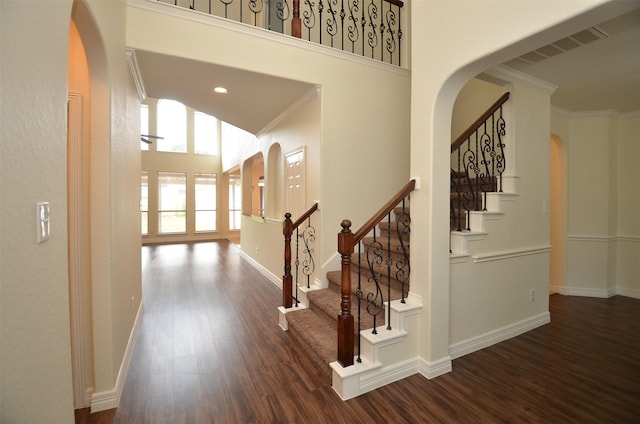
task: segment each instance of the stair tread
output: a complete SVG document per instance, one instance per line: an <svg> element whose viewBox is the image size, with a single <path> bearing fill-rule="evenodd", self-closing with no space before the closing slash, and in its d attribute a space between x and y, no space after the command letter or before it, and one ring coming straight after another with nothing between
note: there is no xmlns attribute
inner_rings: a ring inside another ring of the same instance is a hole
<svg viewBox="0 0 640 424"><path fill-rule="evenodd" d="M310 304L314 304L308 309L315 310L317 309L323 313L330 317L333 322L337 322L337 317L340 313L340 305L341 295L333 290L327 289L322 289L307 293ZM373 328L373 317L365 311L365 304L363 301L363 306L361 318L361 330ZM353 301L352 305L351 312L355 318L357 315L357 303ZM379 314L376 325L381 325L384 320L384 312Z"/></svg>
<svg viewBox="0 0 640 424"><path fill-rule="evenodd" d="M335 361L337 357L337 330L336 325L332 326L325 320L319 319L316 313L309 309L302 309L287 313L287 319L289 330L295 333L295 337L302 338L307 345L312 348L315 352L326 364Z"/></svg>

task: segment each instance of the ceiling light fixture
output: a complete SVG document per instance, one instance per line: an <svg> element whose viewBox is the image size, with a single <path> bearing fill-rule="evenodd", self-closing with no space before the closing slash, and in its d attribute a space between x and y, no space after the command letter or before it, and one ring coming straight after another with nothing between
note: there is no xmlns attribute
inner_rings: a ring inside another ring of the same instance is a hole
<svg viewBox="0 0 640 424"><path fill-rule="evenodd" d="M218 86L213 89L214 92L220 94L227 94L228 92L228 90L224 87Z"/></svg>

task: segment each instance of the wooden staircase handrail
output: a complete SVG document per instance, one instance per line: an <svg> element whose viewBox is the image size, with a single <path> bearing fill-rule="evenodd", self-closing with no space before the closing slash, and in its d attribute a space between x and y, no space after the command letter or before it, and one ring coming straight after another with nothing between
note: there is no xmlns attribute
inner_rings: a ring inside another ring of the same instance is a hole
<svg viewBox="0 0 640 424"><path fill-rule="evenodd" d="M337 318L338 345L337 360L341 366L346 367L353 365L354 361L354 343L355 339L354 322L354 317L351 313L351 256L354 252L356 245L388 214L406 197L415 189L416 180L412 179L376 213L354 234L350 229L352 222L346 219L341 222L342 229L338 236L338 251L341 255L340 312Z"/></svg>
<svg viewBox="0 0 640 424"><path fill-rule="evenodd" d="M510 98L510 93L506 92L493 104L475 121L451 144L451 151L452 153L458 149L476 130L479 126L483 124L488 118L494 114L496 110L506 102Z"/></svg>
<svg viewBox="0 0 640 424"><path fill-rule="evenodd" d="M292 299L293 291L292 287L293 279L291 272L291 237L294 231L318 209L318 202L316 202L294 222L291 221L291 213L285 213L285 219L283 223L284 249L284 259L283 292L283 306L290 309L293 305Z"/></svg>
<svg viewBox="0 0 640 424"><path fill-rule="evenodd" d="M379 222L397 206L399 202L415 189L416 180L412 179L393 197L356 232L354 234L353 244L355 245L361 241L363 237L367 235Z"/></svg>
<svg viewBox="0 0 640 424"><path fill-rule="evenodd" d="M298 227L318 209L318 203L316 202L302 215L292 224L292 230Z"/></svg>

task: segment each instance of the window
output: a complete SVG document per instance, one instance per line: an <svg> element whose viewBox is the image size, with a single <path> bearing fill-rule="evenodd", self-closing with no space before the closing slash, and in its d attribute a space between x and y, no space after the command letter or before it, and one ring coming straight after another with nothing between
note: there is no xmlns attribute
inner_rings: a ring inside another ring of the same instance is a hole
<svg viewBox="0 0 640 424"><path fill-rule="evenodd" d="M195 176L195 232L216 231L216 174L197 173Z"/></svg>
<svg viewBox="0 0 640 424"><path fill-rule="evenodd" d="M186 232L186 173L164 172L158 172L158 189L159 203L158 214L158 232L162 234L171 233L182 233Z"/></svg>
<svg viewBox="0 0 640 424"><path fill-rule="evenodd" d="M149 109L148 105L141 105L140 115L141 121L141 135L149 135ZM149 151L149 145L141 140L140 142L141 150L145 151Z"/></svg>
<svg viewBox="0 0 640 424"><path fill-rule="evenodd" d="M217 120L215 117L196 111L194 114L194 154L216 155L218 152L218 135Z"/></svg>
<svg viewBox="0 0 640 424"><path fill-rule="evenodd" d="M187 111L185 106L181 103L173 100L162 99L158 101L157 110L157 119L158 135L164 138L157 140L157 151L166 152L183 153L187 153Z"/></svg>
<svg viewBox="0 0 640 424"><path fill-rule="evenodd" d="M241 210L242 190L240 176L232 173L229 177L229 230L239 230L241 226Z"/></svg>
<svg viewBox="0 0 640 424"><path fill-rule="evenodd" d="M148 183L149 179L148 172L143 171L141 175L141 198L140 202L141 222L141 235L148 235L148 196L149 192L148 187Z"/></svg>

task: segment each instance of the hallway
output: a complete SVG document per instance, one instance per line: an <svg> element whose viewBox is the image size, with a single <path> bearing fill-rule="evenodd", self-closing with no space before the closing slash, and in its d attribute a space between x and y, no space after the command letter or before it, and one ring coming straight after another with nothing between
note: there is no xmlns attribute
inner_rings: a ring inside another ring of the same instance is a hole
<svg viewBox="0 0 640 424"><path fill-rule="evenodd" d="M627 423L640 422L640 301L618 296L608 299L550 296L552 323L521 336L455 360L453 372L431 380L416 375L343 403L331 389L329 376L313 364L278 326L276 309L282 293L241 257L235 244L223 241L213 243L149 246L142 247L144 307L141 326L119 408L79 418L77 422L110 422L127 423L370 423L465 422Z"/></svg>

